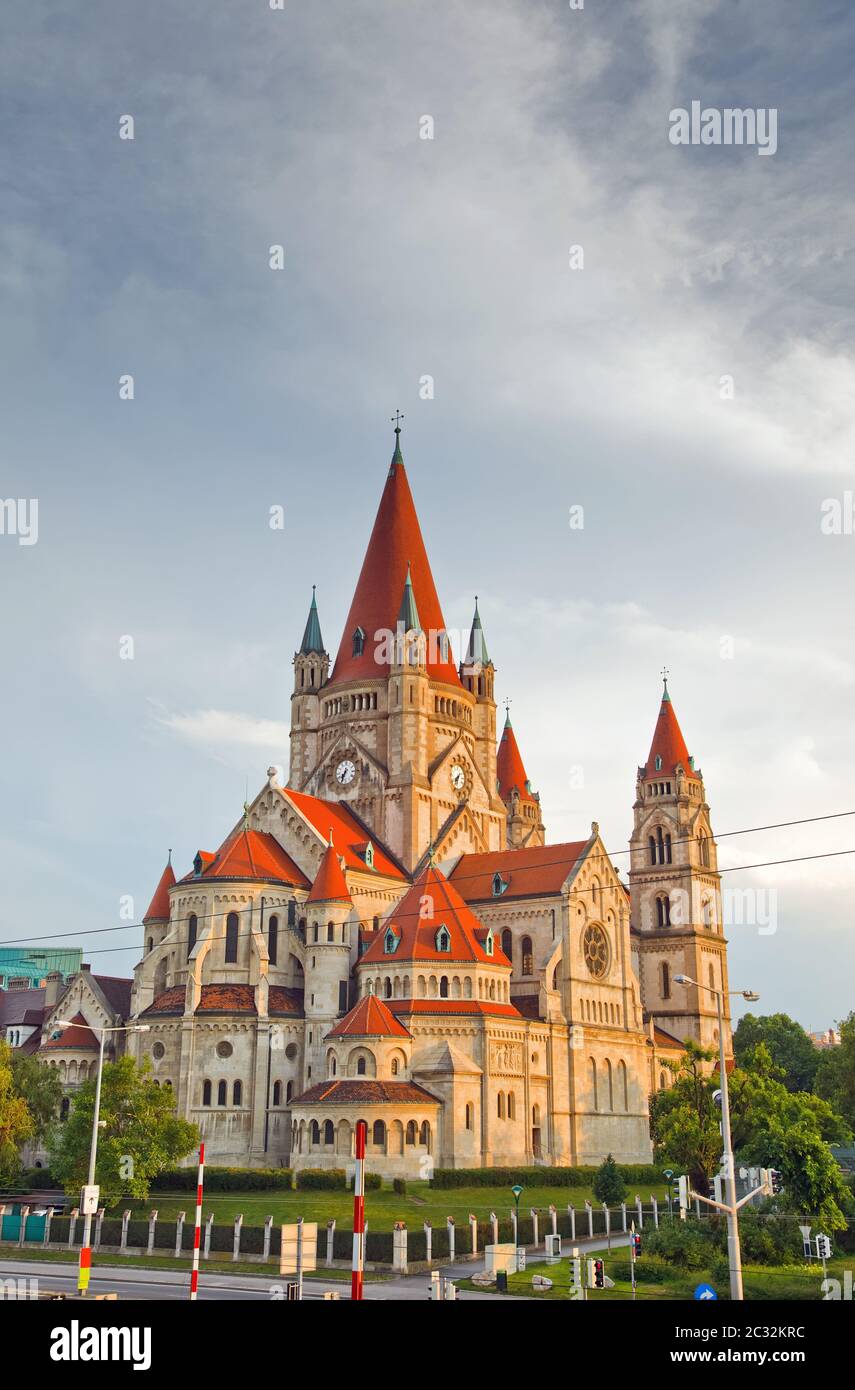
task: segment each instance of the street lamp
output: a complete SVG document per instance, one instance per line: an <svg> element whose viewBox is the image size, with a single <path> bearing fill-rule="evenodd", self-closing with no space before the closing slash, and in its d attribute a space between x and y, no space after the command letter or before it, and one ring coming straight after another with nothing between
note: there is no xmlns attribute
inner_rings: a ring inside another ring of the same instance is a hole
<svg viewBox="0 0 855 1390"><path fill-rule="evenodd" d="M84 1232L79 1261L78 1292L85 1296L88 1287L91 1258L90 1238L93 1207L97 1207L98 1192L95 1183L98 1131L100 1123L100 1104L105 1042L107 1033L151 1031L149 1025L126 1025L117 1027L93 1029L100 1034L98 1067L97 1071L92 1133L90 1149L87 1186L84 1190ZM58 1019L54 1021L64 1027L73 1026L73 1020Z"/></svg>
<svg viewBox="0 0 855 1390"><path fill-rule="evenodd" d="M731 1299L735 1301L743 1301L743 1289L734 1160L732 1144L728 1085L724 1041L723 1001L725 994L711 986L706 986L685 975L677 975L673 977L676 983L703 989L715 996L718 1022L722 1121L723 1157L727 1198L728 1247ZM755 1002L760 998L756 992L749 990L737 991L728 991L728 995L738 995L750 1002Z"/></svg>
<svg viewBox="0 0 855 1390"><path fill-rule="evenodd" d="M519 1272L519 1249L520 1245L519 1232L519 1202L524 1188L517 1184L512 1186L511 1190L514 1197L516 1209L515 1232L515 1238L516 1272Z"/></svg>

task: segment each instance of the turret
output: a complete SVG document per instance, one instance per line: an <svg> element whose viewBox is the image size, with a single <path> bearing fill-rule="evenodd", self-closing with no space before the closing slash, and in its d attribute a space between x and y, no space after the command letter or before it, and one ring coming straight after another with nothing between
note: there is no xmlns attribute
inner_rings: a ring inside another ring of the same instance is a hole
<svg viewBox="0 0 855 1390"><path fill-rule="evenodd" d="M521 755L510 719L508 709L497 756L497 777L499 794L507 810L507 839L509 848L543 845L546 839L541 813L539 794L533 791Z"/></svg>
<svg viewBox="0 0 855 1390"><path fill-rule="evenodd" d="M459 668L460 679L465 688L474 696L473 729L476 741L474 753L485 786L494 794L497 781L496 758L496 709L494 697L495 667L488 652L476 595L475 607L466 654Z"/></svg>
<svg viewBox="0 0 855 1390"><path fill-rule="evenodd" d="M330 658L324 647L317 607L315 585L313 588L312 599L301 645L294 657L294 690L292 694L290 784L300 788L317 761L319 752L320 691L327 682Z"/></svg>
<svg viewBox="0 0 855 1390"><path fill-rule="evenodd" d="M326 1075L323 1040L335 1023L349 1008L349 992L351 952L356 946L357 921L341 863L335 849L331 830L330 840L305 903L306 929L304 1009L306 1018L305 1085L309 1086Z"/></svg>

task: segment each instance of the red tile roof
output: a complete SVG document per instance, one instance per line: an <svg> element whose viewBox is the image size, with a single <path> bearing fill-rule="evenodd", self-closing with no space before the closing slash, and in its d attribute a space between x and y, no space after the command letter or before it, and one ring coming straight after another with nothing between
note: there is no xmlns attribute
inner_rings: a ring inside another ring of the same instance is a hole
<svg viewBox="0 0 855 1390"><path fill-rule="evenodd" d="M331 1037L350 1036L393 1036L409 1038L410 1034L398 1020L383 1001L371 994L363 996L349 1013L337 1023L327 1036Z"/></svg>
<svg viewBox="0 0 855 1390"><path fill-rule="evenodd" d="M197 879L251 879L284 883L292 887L308 888L310 881L271 834L242 828L230 835L213 857L202 856L201 874L190 873L180 880L184 883Z"/></svg>
<svg viewBox="0 0 855 1390"><path fill-rule="evenodd" d="M501 898L522 898L557 894L573 872L591 841L580 841L525 848L463 855L450 874L450 881L467 902L485 902ZM500 895L494 894L493 880L497 872L508 886Z"/></svg>
<svg viewBox="0 0 855 1390"><path fill-rule="evenodd" d="M396 999L389 1001L391 1009L397 1014L433 1014L446 1016L469 1015L504 1017L519 1020L523 1017L514 1005L501 1003L495 1001L434 998L405 1000Z"/></svg>
<svg viewBox="0 0 855 1390"><path fill-rule="evenodd" d="M437 680L459 687L461 682L449 648L448 660L442 660L438 636L445 631L445 624L400 451L396 447L329 683L388 676L389 665L377 660L376 651L382 639L375 634L395 633L409 566L421 628L433 642L428 641L427 672ZM353 634L359 626L366 635L362 655L353 656Z"/></svg>
<svg viewBox="0 0 855 1390"><path fill-rule="evenodd" d="M99 1051L99 1041L88 1025L82 1013L78 1012L73 1018L58 1038L49 1037L41 1044L44 1049L66 1049L73 1048Z"/></svg>
<svg viewBox="0 0 855 1390"><path fill-rule="evenodd" d="M677 764L681 764L687 776L697 778L699 774L691 767L689 754L667 688L663 696L650 750L643 775L651 778L659 773L670 775L674 774ZM656 757L661 758L661 767L656 767Z"/></svg>
<svg viewBox="0 0 855 1390"><path fill-rule="evenodd" d="M329 1105L352 1104L367 1105L386 1104L409 1105L440 1105L438 1099L422 1087L412 1082L394 1082L360 1079L343 1079L316 1083L293 1101L294 1105L325 1103Z"/></svg>
<svg viewBox="0 0 855 1390"><path fill-rule="evenodd" d="M169 889L175 885L176 880L172 864L170 859L163 871L148 909L143 918L144 923L151 921L168 921L170 914Z"/></svg>
<svg viewBox="0 0 855 1390"><path fill-rule="evenodd" d="M512 790L516 788L522 800L532 802L536 800L527 785L527 775L511 723L507 717L497 753L497 774L500 795L505 802L510 801Z"/></svg>
<svg viewBox="0 0 855 1390"><path fill-rule="evenodd" d="M197 1013L256 1013L254 986L244 984L210 984L202 987ZM280 986L270 985L268 997L268 1011L270 1015L303 1015L303 992ZM180 985L171 987L162 993L143 1011L143 1015L155 1014L167 1016L183 1014L185 1001L185 987Z"/></svg>
<svg viewBox="0 0 855 1390"><path fill-rule="evenodd" d="M492 956L484 948L487 930L467 905L457 890L434 865L428 864L394 908L387 922L375 934L362 957L361 962L387 965L391 962L427 960L442 963L469 961L487 965L510 965L495 937ZM400 932L400 944L392 955L385 953L385 939L389 925ZM446 926L450 940L448 952L437 949L436 937L441 926Z"/></svg>
<svg viewBox="0 0 855 1390"><path fill-rule="evenodd" d="M331 842L326 850L306 901L311 903L318 902L351 901L350 896L337 851Z"/></svg>
<svg viewBox="0 0 855 1390"><path fill-rule="evenodd" d="M345 861L345 868L366 871L365 850L368 841L366 829L344 804L329 801L287 788L278 788L281 794L309 823L324 843L328 843L331 831L337 852ZM406 875L377 840L372 839L375 872L400 880L406 880Z"/></svg>

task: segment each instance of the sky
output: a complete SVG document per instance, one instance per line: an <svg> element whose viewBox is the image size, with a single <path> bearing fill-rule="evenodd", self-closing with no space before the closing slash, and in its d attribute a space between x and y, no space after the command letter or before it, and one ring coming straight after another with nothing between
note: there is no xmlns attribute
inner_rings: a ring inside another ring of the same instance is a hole
<svg viewBox="0 0 855 1390"><path fill-rule="evenodd" d="M557 0L322 0L312 5L158 0L32 0L7 18L0 56L0 385L4 442L0 498L26 504L0 535L3 653L0 795L0 940L81 944L97 972L130 975L142 940L139 922L171 848L178 873L222 841L273 762L286 765L292 664L315 583L326 646L336 650L393 449L391 415L404 412L402 448L449 629L467 628L477 592L488 645L551 840L585 838L594 819L624 870L638 766L649 750L665 666L675 709L705 782L726 887L743 890L743 919L728 926L731 986L760 992L754 1012L786 1011L816 1030L855 1008L853 909L855 794L852 568L855 561L852 126L855 13L848 3L779 4L779 0L586 0L580 9ZM673 143L671 113L692 105L776 112L777 147Z"/></svg>

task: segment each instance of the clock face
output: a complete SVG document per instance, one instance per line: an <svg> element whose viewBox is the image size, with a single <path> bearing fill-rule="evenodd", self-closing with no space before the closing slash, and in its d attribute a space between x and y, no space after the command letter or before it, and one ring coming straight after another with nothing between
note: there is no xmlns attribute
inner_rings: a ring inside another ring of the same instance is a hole
<svg viewBox="0 0 855 1390"><path fill-rule="evenodd" d="M345 759L340 762L337 767L335 773L336 778L339 784L343 786L350 784L354 779L356 772L355 764L350 759Z"/></svg>
<svg viewBox="0 0 855 1390"><path fill-rule="evenodd" d="M463 789L466 780L466 776L464 768L460 764L456 763L451 766L451 781L454 788L459 791Z"/></svg>

